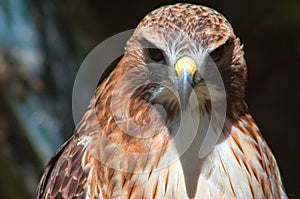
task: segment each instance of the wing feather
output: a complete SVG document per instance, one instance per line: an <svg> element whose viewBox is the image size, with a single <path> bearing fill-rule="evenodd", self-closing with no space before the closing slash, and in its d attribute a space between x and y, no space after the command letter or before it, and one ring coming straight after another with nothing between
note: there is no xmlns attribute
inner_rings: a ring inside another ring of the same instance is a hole
<svg viewBox="0 0 300 199"><path fill-rule="evenodd" d="M78 135L74 134L71 138L60 147L55 154L51 159L47 165L38 187L37 199L43 198L47 199L58 198L71 198L83 196L85 194L85 190L87 178L87 172L83 170L81 162L83 156L84 150L84 146L80 145L77 145Z"/></svg>

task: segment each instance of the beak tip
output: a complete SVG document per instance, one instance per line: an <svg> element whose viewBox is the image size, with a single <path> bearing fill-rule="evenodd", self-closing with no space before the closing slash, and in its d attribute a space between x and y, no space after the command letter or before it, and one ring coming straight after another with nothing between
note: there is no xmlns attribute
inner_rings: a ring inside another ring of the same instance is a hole
<svg viewBox="0 0 300 199"><path fill-rule="evenodd" d="M187 72L183 72L177 81L177 85L180 101L181 109L184 110L186 109L189 102L191 92L193 88L194 83L193 79L189 73Z"/></svg>

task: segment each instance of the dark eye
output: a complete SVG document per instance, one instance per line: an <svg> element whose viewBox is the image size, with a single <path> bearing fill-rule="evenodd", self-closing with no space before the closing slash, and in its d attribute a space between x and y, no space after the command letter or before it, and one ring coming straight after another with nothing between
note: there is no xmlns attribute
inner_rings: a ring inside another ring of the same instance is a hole
<svg viewBox="0 0 300 199"><path fill-rule="evenodd" d="M148 53L150 57L153 61L160 62L160 61L164 60L164 56L161 50L156 48L148 48Z"/></svg>
<svg viewBox="0 0 300 199"><path fill-rule="evenodd" d="M218 47L210 53L210 56L213 60L215 62L219 61L224 55L229 48L230 44L231 44L231 40L230 39L225 42L225 43Z"/></svg>
<svg viewBox="0 0 300 199"><path fill-rule="evenodd" d="M224 44L218 47L210 53L210 57L212 58L214 62L216 62L220 60L224 54L226 46L226 44Z"/></svg>

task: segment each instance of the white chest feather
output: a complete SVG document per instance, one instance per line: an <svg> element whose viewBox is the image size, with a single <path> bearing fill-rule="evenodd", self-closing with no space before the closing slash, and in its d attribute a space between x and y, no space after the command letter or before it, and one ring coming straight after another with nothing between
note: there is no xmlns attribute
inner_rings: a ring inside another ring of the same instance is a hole
<svg viewBox="0 0 300 199"><path fill-rule="evenodd" d="M115 171L113 175L105 178L110 182L104 182L101 186L102 193L106 193L112 183L113 190L111 190L112 198L176 198L180 199L189 198L201 198L205 199L214 198L244 198L248 199L255 198L282 198L276 184L276 174L269 175L260 161L265 161L266 166L270 168L270 163L267 158L258 156L260 155L252 148L255 144L253 139L246 135L226 120L223 132L219 135L217 141L215 137L210 138L209 134L214 133L218 135L215 131L207 132L207 128L209 119L204 116L201 121L201 128L197 131L196 135L186 132L186 137L173 142L170 146L165 155L161 157L160 164L156 165L156 170L148 172L135 173L131 174ZM232 135L238 136L238 138L243 145L242 150ZM90 173L91 177L98 174L97 170L96 173ZM264 145L264 141L259 140L260 144ZM174 130L181 128L175 125ZM189 123L190 127L193 128L193 124ZM194 139L190 142L189 136ZM204 152L208 154L203 158ZM184 148L188 142L188 148ZM170 161L170 165L165 163ZM100 180L104 177L99 176ZM178 158L174 161L177 156Z"/></svg>

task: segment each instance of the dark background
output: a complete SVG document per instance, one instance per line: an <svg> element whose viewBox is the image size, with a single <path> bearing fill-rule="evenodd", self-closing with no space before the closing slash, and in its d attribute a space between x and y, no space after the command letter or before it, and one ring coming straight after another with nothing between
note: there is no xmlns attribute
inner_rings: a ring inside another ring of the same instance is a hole
<svg viewBox="0 0 300 199"><path fill-rule="evenodd" d="M156 1L110 1L104 2L93 0L67 0L63 1L55 0L7 0L0 2L0 198L33 198L39 177L45 164L59 145L70 136L74 128L71 107L72 86L78 69L87 54L98 44L110 36L135 27L142 18L150 11L164 4L172 3L177 1L167 1L163 3ZM189 1L195 3L209 6L224 14L231 23L244 45L248 67L247 102L250 110L277 159L288 195L292 198L300 198L300 163L299 159L300 131L298 127L300 120L299 114L300 108L300 58L300 2L296 0L278 1L252 1Z"/></svg>

